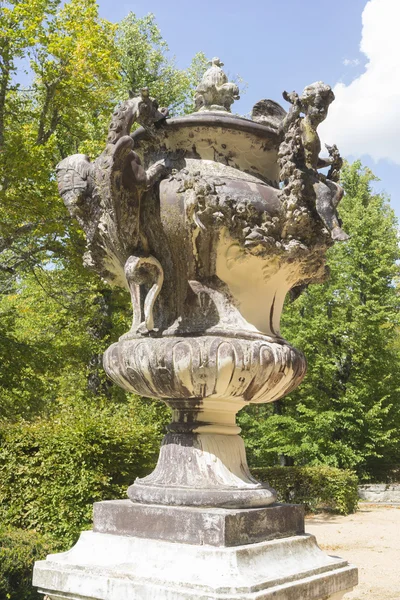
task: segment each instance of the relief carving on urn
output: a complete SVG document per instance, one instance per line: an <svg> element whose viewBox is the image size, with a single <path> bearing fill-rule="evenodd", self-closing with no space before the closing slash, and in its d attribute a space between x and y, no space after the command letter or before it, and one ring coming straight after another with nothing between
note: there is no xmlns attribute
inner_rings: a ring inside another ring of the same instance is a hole
<svg viewBox="0 0 400 600"><path fill-rule="evenodd" d="M85 262L109 282L129 289L134 316L131 329L104 353L104 367L109 376L124 389L163 400L172 408L173 418L163 442L156 471L129 487L129 498L146 503L240 507L265 506L276 501L276 493L266 484L257 482L248 471L243 443L234 417L248 403L272 402L293 390L303 379L306 369L304 356L280 336L280 317L285 297L290 289L325 279L325 252L334 240L346 240L335 210L343 193L337 182L342 160L335 145L329 148L330 158L319 159L321 148L317 130L335 96L329 86L319 82L305 88L301 95L283 93L290 106L288 112L272 100L262 100L254 106L251 120L232 115L229 108L238 95L238 88L227 80L218 58L213 60L196 92L196 112L184 117L168 118L167 109L160 109L145 88L139 97L123 102L114 113L105 150L93 163L84 155L71 156L58 165L59 190L72 216L76 217L88 237ZM319 174L317 169L330 166L328 175ZM134 121L143 126L130 134Z"/></svg>

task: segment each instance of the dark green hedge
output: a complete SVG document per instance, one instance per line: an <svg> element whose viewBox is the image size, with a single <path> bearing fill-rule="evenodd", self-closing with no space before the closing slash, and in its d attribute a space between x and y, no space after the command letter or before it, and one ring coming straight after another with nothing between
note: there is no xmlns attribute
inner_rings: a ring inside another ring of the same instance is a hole
<svg viewBox="0 0 400 600"><path fill-rule="evenodd" d="M269 467L252 469L252 473L257 479L268 482L278 493L278 502L305 504L307 512L314 512L320 510L328 510L342 514L349 514L357 511L358 495L357 486L359 478L351 471L325 466L301 467Z"/></svg>
<svg viewBox="0 0 400 600"><path fill-rule="evenodd" d="M0 600L43 600L43 596L38 594L36 590L32 587L32 575L33 565L36 560L44 559L54 548L48 539L33 531L25 531L10 528L6 529L0 529Z"/></svg>
<svg viewBox="0 0 400 600"><path fill-rule="evenodd" d="M29 422L23 421L15 423L0 422L0 523L4 524L0 531L0 600L44 600L32 587L32 571L35 560L45 558L46 554L69 549L82 529L91 527L93 502L104 499L126 497L126 488L136 477L145 475L153 468L158 453L165 416L161 407L132 398L127 403L95 405L83 401L73 407L67 407L55 416Z"/></svg>
<svg viewBox="0 0 400 600"><path fill-rule="evenodd" d="M82 404L81 410L67 410L52 419L39 419L34 422L24 422L0 425L0 522L5 525L49 535L58 542L61 548L67 548L75 541L80 531L91 527L93 502L100 500L126 497L126 490L136 477L143 476L153 469L158 452L161 438L162 420L144 412L135 403L99 407Z"/></svg>

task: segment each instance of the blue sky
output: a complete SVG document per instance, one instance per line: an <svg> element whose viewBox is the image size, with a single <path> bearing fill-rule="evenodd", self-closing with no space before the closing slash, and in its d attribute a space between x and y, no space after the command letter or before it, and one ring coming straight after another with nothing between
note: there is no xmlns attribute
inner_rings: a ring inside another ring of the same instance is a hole
<svg viewBox="0 0 400 600"><path fill-rule="evenodd" d="M300 91L308 84L321 79L333 87L338 85L338 107L329 118L322 135L327 143L337 142L344 155L350 159L360 158L382 180L374 185L377 191L386 191L391 197L393 206L400 219L400 194L397 181L400 175L400 151L395 150L400 120L400 57L398 35L388 25L400 23L400 0L289 0L285 2L274 0L256 0L246 4L245 0L204 0L200 3L161 0L129 2L99 0L100 15L112 21L120 21L130 10L142 17L152 11L179 67L187 67L196 52L203 51L208 57L219 56L225 64L225 69L230 76L240 75L247 84L247 91L234 106L234 112L247 114L260 98L271 98L285 104L281 97L283 89ZM385 104L392 104L385 122L381 122ZM365 99L372 97L364 116ZM375 99L377 83L383 92ZM399 102L393 100L398 92ZM359 51L362 42L364 52ZM384 57L390 56L389 63Z"/></svg>

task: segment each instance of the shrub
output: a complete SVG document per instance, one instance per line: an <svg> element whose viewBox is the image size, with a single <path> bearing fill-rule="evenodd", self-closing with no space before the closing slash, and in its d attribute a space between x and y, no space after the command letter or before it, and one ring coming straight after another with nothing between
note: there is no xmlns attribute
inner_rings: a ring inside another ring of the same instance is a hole
<svg viewBox="0 0 400 600"><path fill-rule="evenodd" d="M82 529L91 527L93 501L126 497L126 489L137 476L143 476L153 469L159 448L163 419L151 413L158 411L157 407L146 412L141 410L136 401L132 400L125 404L111 404L100 407L88 404L67 409L53 419L38 419L33 422L8 423L0 426L0 521L7 525L49 534L59 542L60 548L67 548L74 542Z"/></svg>
<svg viewBox="0 0 400 600"><path fill-rule="evenodd" d="M358 495L357 487L358 479L352 471L325 466L295 467L269 467L252 469L252 473L256 478L267 481L278 493L278 501L288 503L296 503L305 504L307 512L314 512L321 509L328 510L342 514L349 514L357 511Z"/></svg>
<svg viewBox="0 0 400 600"><path fill-rule="evenodd" d="M48 539L34 531L26 531L14 529L0 529L0 598L3 600L43 600L43 596L38 594L36 590L32 587L32 572L34 562L45 558L47 554L53 550L51 543Z"/></svg>

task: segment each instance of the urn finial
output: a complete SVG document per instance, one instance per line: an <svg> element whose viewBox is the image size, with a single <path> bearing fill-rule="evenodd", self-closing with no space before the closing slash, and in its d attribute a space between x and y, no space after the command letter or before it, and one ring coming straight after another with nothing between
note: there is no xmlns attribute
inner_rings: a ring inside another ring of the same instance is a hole
<svg viewBox="0 0 400 600"><path fill-rule="evenodd" d="M222 69L224 65L218 57L214 57L209 63L211 66L204 74L202 80L196 90L195 99L195 104L196 110L200 112L211 111L231 112L230 108L234 101L240 98L239 93L239 89L237 85L228 81L228 77Z"/></svg>

